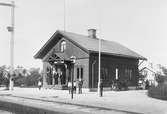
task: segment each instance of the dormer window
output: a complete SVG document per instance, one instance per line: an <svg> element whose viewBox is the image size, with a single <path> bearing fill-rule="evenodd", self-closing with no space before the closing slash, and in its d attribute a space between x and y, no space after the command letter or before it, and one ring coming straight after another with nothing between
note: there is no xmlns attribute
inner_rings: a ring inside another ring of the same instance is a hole
<svg viewBox="0 0 167 114"><path fill-rule="evenodd" d="M66 49L66 43L63 39L63 41L61 41L60 50L62 52L64 52Z"/></svg>

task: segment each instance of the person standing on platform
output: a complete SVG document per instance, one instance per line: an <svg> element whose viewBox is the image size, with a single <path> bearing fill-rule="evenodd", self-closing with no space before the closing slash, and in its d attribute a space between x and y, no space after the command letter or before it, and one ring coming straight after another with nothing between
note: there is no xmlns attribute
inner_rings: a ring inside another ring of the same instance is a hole
<svg viewBox="0 0 167 114"><path fill-rule="evenodd" d="M69 80L68 85L69 95L71 93L72 85L72 84Z"/></svg>
<svg viewBox="0 0 167 114"><path fill-rule="evenodd" d="M40 90L42 86L42 83L39 79L38 84L38 86L39 90Z"/></svg>
<svg viewBox="0 0 167 114"><path fill-rule="evenodd" d="M104 96L103 95L103 82L101 78L100 85L100 97Z"/></svg>
<svg viewBox="0 0 167 114"><path fill-rule="evenodd" d="M78 83L79 93L80 94L82 94L82 88L83 82L81 78L80 78Z"/></svg>
<svg viewBox="0 0 167 114"><path fill-rule="evenodd" d="M145 89L148 90L149 88L149 83L148 78L145 83Z"/></svg>
<svg viewBox="0 0 167 114"><path fill-rule="evenodd" d="M74 81L74 85L73 89L75 94L76 94L76 89L77 83L78 82Z"/></svg>

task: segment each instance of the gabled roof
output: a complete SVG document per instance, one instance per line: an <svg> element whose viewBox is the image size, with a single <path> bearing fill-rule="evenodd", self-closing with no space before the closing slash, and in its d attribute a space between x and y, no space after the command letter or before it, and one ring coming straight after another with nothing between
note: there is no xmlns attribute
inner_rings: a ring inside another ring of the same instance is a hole
<svg viewBox="0 0 167 114"><path fill-rule="evenodd" d="M155 74L158 74L154 71L152 70L154 69L150 69L146 67L145 67L140 70L138 71L141 72L146 69Z"/></svg>
<svg viewBox="0 0 167 114"><path fill-rule="evenodd" d="M56 32L46 43L38 52L38 53L33 57L42 59L45 55L47 52L45 51L49 51L55 44L54 42L57 37L55 36L60 35L62 35L63 36L72 42L76 45L77 45L81 48L91 53L92 52L98 52L99 48L99 39L97 38L91 38L85 35L82 35L74 33L62 31L56 31ZM126 57L130 58L146 60L147 59L131 50L124 46L116 42L105 40L102 39L101 42L101 52L106 54L118 56L122 57ZM45 49L48 48L47 50Z"/></svg>

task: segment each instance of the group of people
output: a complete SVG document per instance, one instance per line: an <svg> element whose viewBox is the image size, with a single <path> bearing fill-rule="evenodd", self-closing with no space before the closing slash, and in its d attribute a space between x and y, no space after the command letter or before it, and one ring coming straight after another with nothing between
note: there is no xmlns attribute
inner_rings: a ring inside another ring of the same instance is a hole
<svg viewBox="0 0 167 114"><path fill-rule="evenodd" d="M76 93L78 87L78 93L81 94L82 94L82 90L83 80L81 79L77 80L79 81L74 81L73 86L73 92ZM68 85L69 95L71 93L72 85L72 84L69 80ZM40 90L42 86L42 81L40 80L38 80L38 89Z"/></svg>
<svg viewBox="0 0 167 114"><path fill-rule="evenodd" d="M78 92L80 94L82 94L82 89L83 81L84 80L80 79L76 81L74 81L73 86L73 87L72 89L72 82L69 81L68 83L68 87L69 93L70 94L72 90L73 89L73 94L74 93L76 93L78 88Z"/></svg>
<svg viewBox="0 0 167 114"><path fill-rule="evenodd" d="M124 90L128 90L128 81L126 80L121 80L117 79L117 80L111 82L111 90L115 90L117 91Z"/></svg>

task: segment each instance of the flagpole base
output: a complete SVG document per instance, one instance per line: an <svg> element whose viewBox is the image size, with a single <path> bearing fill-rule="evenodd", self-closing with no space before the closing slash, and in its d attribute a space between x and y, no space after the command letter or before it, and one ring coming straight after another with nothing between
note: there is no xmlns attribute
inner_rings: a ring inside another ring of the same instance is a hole
<svg viewBox="0 0 167 114"><path fill-rule="evenodd" d="M10 79L9 86L9 90L13 91L11 90L13 90L14 82L11 77Z"/></svg>
<svg viewBox="0 0 167 114"><path fill-rule="evenodd" d="M100 95L100 82L98 82L98 88L97 89L99 97Z"/></svg>

